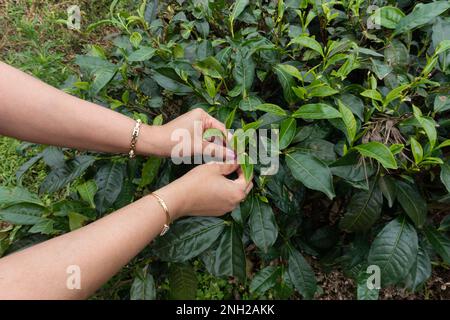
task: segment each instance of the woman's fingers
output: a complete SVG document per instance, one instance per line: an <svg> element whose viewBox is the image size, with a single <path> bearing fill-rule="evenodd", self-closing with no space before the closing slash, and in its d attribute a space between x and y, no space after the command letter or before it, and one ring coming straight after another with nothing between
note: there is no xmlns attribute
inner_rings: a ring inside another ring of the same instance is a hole
<svg viewBox="0 0 450 320"><path fill-rule="evenodd" d="M226 138L226 140L230 140L232 136L231 133L229 133L224 124L215 118L208 114L208 119L207 128L205 129L213 128L218 129L221 131L222 131Z"/></svg>
<svg viewBox="0 0 450 320"><path fill-rule="evenodd" d="M246 190L245 191L246 195L248 195L253 187L253 183L251 180L250 182L247 186Z"/></svg>
<svg viewBox="0 0 450 320"><path fill-rule="evenodd" d="M250 178L249 181L246 180L245 175L241 167L240 166L237 170L238 178L234 180L234 182L243 186L245 186L245 188L252 182L253 176L253 174Z"/></svg>
<svg viewBox="0 0 450 320"><path fill-rule="evenodd" d="M223 176L225 176L229 175L234 172L239 168L239 165L238 164L234 162L230 163L213 162L208 164L206 164L212 166L216 172Z"/></svg>

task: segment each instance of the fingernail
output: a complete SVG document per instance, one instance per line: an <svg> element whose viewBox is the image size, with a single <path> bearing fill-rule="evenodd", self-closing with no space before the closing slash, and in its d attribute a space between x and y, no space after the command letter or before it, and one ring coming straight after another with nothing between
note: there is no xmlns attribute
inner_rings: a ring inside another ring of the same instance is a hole
<svg viewBox="0 0 450 320"><path fill-rule="evenodd" d="M227 149L226 155L226 159L229 160L229 159L234 160L236 159L236 155L234 151L230 149Z"/></svg>
<svg viewBox="0 0 450 320"><path fill-rule="evenodd" d="M231 140L233 138L233 134L229 132L227 133L228 139L229 140Z"/></svg>

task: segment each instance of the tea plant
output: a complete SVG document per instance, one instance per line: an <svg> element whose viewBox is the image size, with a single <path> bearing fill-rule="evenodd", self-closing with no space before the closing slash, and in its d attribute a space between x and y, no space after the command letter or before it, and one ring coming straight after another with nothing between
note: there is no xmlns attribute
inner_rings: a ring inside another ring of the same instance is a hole
<svg viewBox="0 0 450 320"><path fill-rule="evenodd" d="M431 275L432 264L448 268L450 264L449 214L450 192L449 130L450 90L450 1L376 1L372 4L359 0L326 1L310 0L247 1L180 0L176 1L145 1L137 5L137 10L116 10L117 1L112 2L109 18L95 23L90 29L112 25L122 32L114 38L112 50L93 45L87 54L75 57L83 76L65 82L69 92L149 123L159 125L193 108L202 108L236 131L236 140L252 129L279 129L280 165L276 175L261 175L261 164L243 163L247 177L254 173L255 188L239 208L221 218L187 218L176 222L168 233L143 252L131 290L131 298L155 298L155 283L168 274L173 291L190 298L197 284L188 260L199 258L208 272L219 277L230 277L238 283L249 283L251 295L283 299L300 295L307 300L317 297L319 292L314 270L337 268L356 281L358 299L378 299L378 289L367 288L368 266L377 266L381 272L381 285L404 287L413 292L420 289ZM154 157L129 160L121 156L88 154L48 147L29 160L16 174L19 181L25 171L42 160L52 169L40 187L41 194L65 191L71 198L57 203L44 202L24 189L0 189L0 219L16 226L14 240L6 238L0 241L2 250L14 250L16 242L32 240L31 234L56 235L79 227L131 202L137 197L168 183L188 168ZM250 137L249 144L258 142Z"/></svg>

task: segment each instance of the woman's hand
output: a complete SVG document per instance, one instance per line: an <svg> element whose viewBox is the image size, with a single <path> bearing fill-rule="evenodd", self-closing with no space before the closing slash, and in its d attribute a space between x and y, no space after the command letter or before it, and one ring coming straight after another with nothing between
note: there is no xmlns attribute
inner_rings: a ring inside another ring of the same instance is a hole
<svg viewBox="0 0 450 320"><path fill-rule="evenodd" d="M253 186L254 183L246 181L243 173L238 164L220 163L209 163L203 165L197 166L185 175L159 190L155 192L164 199L168 207L172 220L188 215L197 216L220 216L235 209L245 198ZM225 177L236 171L238 175L237 179L232 180Z"/></svg>
<svg viewBox="0 0 450 320"><path fill-rule="evenodd" d="M153 144L158 143L152 148L157 155L166 157L170 157L175 147L183 143L188 143L181 154L177 152L176 157L189 157L193 155L200 155L211 156L220 159L234 160L236 157L234 152L230 149L226 148L225 141L207 141L203 139L203 134L207 129L214 128L222 131L225 137L229 137L225 125L210 115L202 109L198 108L180 116L164 125L157 127L145 127L146 132L146 136L152 137ZM141 146L146 143L142 142Z"/></svg>

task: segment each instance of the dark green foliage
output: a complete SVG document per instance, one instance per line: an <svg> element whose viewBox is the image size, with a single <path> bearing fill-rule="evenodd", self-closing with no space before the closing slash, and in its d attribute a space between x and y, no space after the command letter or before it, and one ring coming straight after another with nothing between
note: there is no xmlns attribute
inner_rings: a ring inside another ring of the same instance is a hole
<svg viewBox="0 0 450 320"><path fill-rule="evenodd" d="M450 250L448 209L450 177L448 154L450 125L450 22L448 1L422 2L405 0L399 8L396 1L378 1L379 10L369 11L367 1L324 2L309 0L261 1L172 1L166 2L146 1L136 12L111 9L114 14L104 22L121 30L110 50L94 50L75 59L82 71L81 78L68 84L70 92L149 123L162 113L165 121L196 107L201 107L236 131L235 138L249 129L274 128L280 131L280 166L277 175L261 175L262 165L242 165L248 175L254 172L255 187L248 199L232 213L220 218L186 218L175 223L168 234L156 240L144 254L151 270L169 277L172 298L193 298L197 283L188 261L199 256L207 270L217 276L230 277L241 283L249 283L253 296L283 298L302 296L309 300L321 294L314 274L326 263L356 280L358 299L378 299L378 289L368 289L366 267L376 264L381 270L381 286L395 285L417 291L431 275L431 260L437 264L450 264ZM135 192L153 190L169 182L186 170L168 162L155 159L124 160L114 156L81 156L51 148L34 157L19 170L18 178L42 158L51 170L41 187L41 193L50 193L72 184L83 185L72 195L73 201L84 204L77 212L94 220L92 198L100 216L132 201ZM56 214L54 206L41 204L39 199L13 191L14 196L4 197L6 190L0 189L0 219L16 224L33 225L38 232L50 234L68 230L68 214ZM146 270L137 275L132 286L132 298L153 298L153 279ZM26 217L22 214L24 206L33 206ZM1 240L3 248L10 245ZM55 222L50 229L48 220Z"/></svg>

